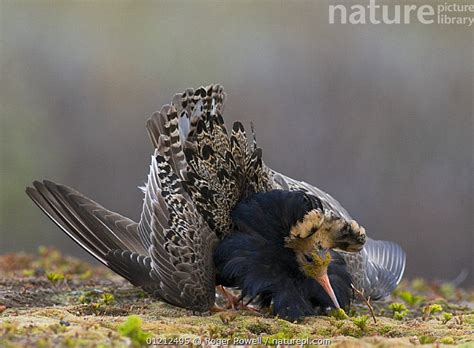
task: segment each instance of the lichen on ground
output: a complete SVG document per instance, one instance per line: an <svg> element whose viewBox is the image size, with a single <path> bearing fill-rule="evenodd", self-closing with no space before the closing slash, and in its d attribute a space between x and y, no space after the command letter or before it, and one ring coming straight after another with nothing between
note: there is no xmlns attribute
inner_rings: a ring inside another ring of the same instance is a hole
<svg viewBox="0 0 474 348"><path fill-rule="evenodd" d="M55 249L40 247L36 256L18 253L0 256L0 347L88 347L135 347L149 343L177 345L188 344L244 344L255 343L268 344L297 343L330 344L341 347L390 346L396 347L423 344L474 346L474 291L453 288L450 284L429 283L421 279L402 283L387 302L374 303L375 324L366 306L362 303L355 303L347 313L335 312L330 316L311 317L295 324L274 317L269 313L257 313L247 310L234 311L228 310L214 314L201 315L157 301L112 273L104 267L94 267L76 259L65 256Z"/></svg>

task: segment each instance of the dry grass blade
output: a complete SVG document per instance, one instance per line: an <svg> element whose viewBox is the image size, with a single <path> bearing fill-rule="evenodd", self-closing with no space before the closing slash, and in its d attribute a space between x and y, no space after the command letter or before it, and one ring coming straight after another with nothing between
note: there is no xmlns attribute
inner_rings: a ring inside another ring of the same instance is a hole
<svg viewBox="0 0 474 348"><path fill-rule="evenodd" d="M373 307L370 302L370 296L367 298L364 296L363 291L359 290L356 288L355 288L353 284L351 284L351 288L355 291L354 292L358 294L360 298L364 301L368 308L370 312L375 324L377 323L373 308Z"/></svg>

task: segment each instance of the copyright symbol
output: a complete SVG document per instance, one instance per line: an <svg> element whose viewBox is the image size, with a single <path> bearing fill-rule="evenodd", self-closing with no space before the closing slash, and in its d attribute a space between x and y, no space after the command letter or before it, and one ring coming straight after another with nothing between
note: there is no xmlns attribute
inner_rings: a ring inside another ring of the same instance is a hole
<svg viewBox="0 0 474 348"><path fill-rule="evenodd" d="M199 337L195 337L193 340L193 344L196 345L201 345L201 338Z"/></svg>

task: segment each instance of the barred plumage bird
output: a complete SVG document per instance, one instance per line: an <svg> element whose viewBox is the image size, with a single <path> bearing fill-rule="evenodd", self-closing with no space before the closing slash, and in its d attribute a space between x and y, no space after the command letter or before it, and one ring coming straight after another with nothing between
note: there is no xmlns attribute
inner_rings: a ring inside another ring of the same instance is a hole
<svg viewBox="0 0 474 348"><path fill-rule="evenodd" d="M26 191L32 200L66 233L82 247L112 270L156 297L173 305L203 312L211 309L215 301L215 286L220 285L241 289L242 296L263 307L272 307L274 314L292 320L319 313L329 307L346 307L351 301L351 283L375 300L386 297L400 281L405 267L405 253L396 243L366 239L365 231L333 197L313 186L287 177L267 167L262 159L262 151L257 145L254 132L250 142L241 123L236 121L229 132L222 117L225 95L220 84L176 94L170 105L166 105L148 120L147 129L155 149L144 191L143 209L138 223L108 210L69 187L49 181L35 182Z"/></svg>

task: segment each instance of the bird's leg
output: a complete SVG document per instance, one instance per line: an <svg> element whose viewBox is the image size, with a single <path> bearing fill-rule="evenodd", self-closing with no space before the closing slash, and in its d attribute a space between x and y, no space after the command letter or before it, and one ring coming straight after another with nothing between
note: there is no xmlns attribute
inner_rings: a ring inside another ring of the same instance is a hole
<svg viewBox="0 0 474 348"><path fill-rule="evenodd" d="M212 307L208 310L212 313L216 313L225 311L232 307L233 310L234 308L234 304L232 304L236 301L234 300L234 296L227 291L225 289L222 285L218 285L220 286L216 286L216 291L217 291L227 300L227 304L226 305L225 303L223 307L220 307L216 302L213 307Z"/></svg>
<svg viewBox="0 0 474 348"><path fill-rule="evenodd" d="M232 294L228 291L226 290L224 286L220 285L219 284L218 288L223 296L227 299L228 305L227 303L227 308L234 309L235 309L237 305L240 300L240 297Z"/></svg>
<svg viewBox="0 0 474 348"><path fill-rule="evenodd" d="M257 309L253 307L250 306L250 304L253 299L253 298L248 301L244 304L244 298L241 296L236 296L227 290L221 285L217 287L221 293L227 300L227 305L226 309L223 309L218 307L213 310L216 311L223 311L227 309L247 310L261 315L261 312Z"/></svg>
<svg viewBox="0 0 474 348"><path fill-rule="evenodd" d="M242 296L240 296L238 302L238 304L237 309L250 311L257 314L262 315L263 315L260 309L250 306L251 302L255 299L255 297L249 298L245 304L244 299Z"/></svg>

